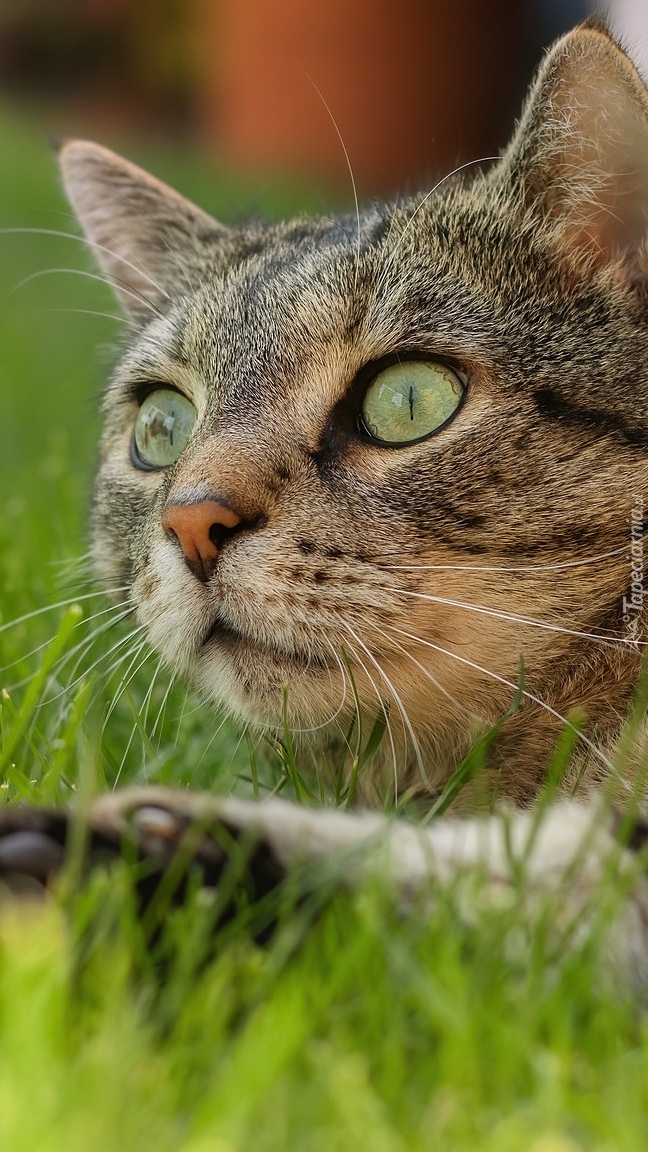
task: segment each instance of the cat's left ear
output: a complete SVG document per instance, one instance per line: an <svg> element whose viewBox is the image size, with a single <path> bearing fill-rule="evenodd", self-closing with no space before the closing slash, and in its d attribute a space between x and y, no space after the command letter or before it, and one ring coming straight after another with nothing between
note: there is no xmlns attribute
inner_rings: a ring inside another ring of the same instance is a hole
<svg viewBox="0 0 648 1152"><path fill-rule="evenodd" d="M548 230L559 247L577 261L585 260L589 266L611 263L624 253L633 254L635 267L648 232L648 92L634 66L600 21L590 20L565 36L550 50L539 71L514 137L494 175L513 195L513 206Z"/></svg>
<svg viewBox="0 0 648 1152"><path fill-rule="evenodd" d="M204 260L208 246L227 236L228 230L202 210L168 186L135 165L106 148L85 140L66 140L60 148L59 159L66 193L96 259L128 315L138 322L150 319L156 309L163 309L173 295L190 277L197 264Z"/></svg>

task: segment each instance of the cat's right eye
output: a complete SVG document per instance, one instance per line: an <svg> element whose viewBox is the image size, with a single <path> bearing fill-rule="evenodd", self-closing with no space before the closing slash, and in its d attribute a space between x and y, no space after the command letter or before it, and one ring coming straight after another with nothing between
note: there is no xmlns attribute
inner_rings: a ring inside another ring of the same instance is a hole
<svg viewBox="0 0 648 1152"><path fill-rule="evenodd" d="M156 469L168 467L177 460L187 443L196 419L196 410L191 402L179 392L169 388L160 388L148 394L141 405L135 421L133 436L133 461L146 469Z"/></svg>
<svg viewBox="0 0 648 1152"><path fill-rule="evenodd" d="M401 447L414 444L440 430L460 408L465 391L465 385L456 372L442 362L407 359L388 366L376 375L365 393L360 419L360 427L376 443L386 447Z"/></svg>

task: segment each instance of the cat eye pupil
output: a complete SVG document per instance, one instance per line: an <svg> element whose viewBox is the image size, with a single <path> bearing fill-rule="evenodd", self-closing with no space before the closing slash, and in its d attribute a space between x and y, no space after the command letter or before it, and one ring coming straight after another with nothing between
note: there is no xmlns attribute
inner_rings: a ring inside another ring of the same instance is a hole
<svg viewBox="0 0 648 1152"><path fill-rule="evenodd" d="M154 469L167 467L177 460L187 443L196 418L196 411L192 403L184 396L174 390L161 388L149 393L142 403L136 418L133 434L134 448L133 458L136 465Z"/></svg>
<svg viewBox="0 0 648 1152"><path fill-rule="evenodd" d="M391 365L378 373L365 393L361 414L362 429L375 443L388 447L404 446L427 438L446 424L460 407L465 389L460 377L448 366L440 362L409 360Z"/></svg>

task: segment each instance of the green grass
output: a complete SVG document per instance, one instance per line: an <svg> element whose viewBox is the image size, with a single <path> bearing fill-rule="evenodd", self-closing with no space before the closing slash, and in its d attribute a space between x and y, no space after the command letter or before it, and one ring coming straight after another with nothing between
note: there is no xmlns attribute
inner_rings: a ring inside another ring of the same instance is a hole
<svg viewBox="0 0 648 1152"><path fill-rule="evenodd" d="M259 949L240 920L220 935L215 960L206 963L200 944L207 912L197 899L173 915L162 943L166 977L162 982L132 914L127 873L121 868L109 877L97 875L87 891L41 908L10 905L0 911L0 1148L8 1152L255 1151L345 1152L439 1149L450 1152L610 1152L648 1148L648 1043L644 1013L604 975L598 931L560 946L552 907L525 910L523 890L474 917L461 912L479 905L479 892L441 892L434 906L413 907L405 917L378 886L328 899L316 888L309 903L284 915L272 945ZM51 309L113 310L112 302L96 283L66 275L39 277L12 292L24 277L51 267L89 267L77 242L31 234L0 234L0 412L2 417L0 548L0 686L7 688L0 710L0 795L7 804L23 798L49 803L122 782L149 780L260 793L283 782L287 793L311 800L312 781L302 774L288 740L274 760L181 691L156 678L147 701L154 665L149 664L127 685L129 662L106 676L60 664L93 625L87 619L105 606L89 598L5 628L5 624L37 609L87 594L60 562L83 553L87 499L98 427L96 400L120 327L107 318ZM28 124L0 117L0 225L68 230L71 223L47 149ZM141 151L136 157L229 219L254 206L254 190L190 157ZM270 212L295 207L297 194L271 186L259 201ZM381 724L352 743L357 771ZM113 632L102 642L105 650L120 636ZM339 803L350 798L338 784Z"/></svg>

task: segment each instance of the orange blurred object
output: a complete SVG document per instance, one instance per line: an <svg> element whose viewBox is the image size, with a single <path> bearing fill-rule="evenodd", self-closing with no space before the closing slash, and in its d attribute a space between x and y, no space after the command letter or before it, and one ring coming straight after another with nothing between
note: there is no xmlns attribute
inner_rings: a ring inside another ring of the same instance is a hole
<svg viewBox="0 0 648 1152"><path fill-rule="evenodd" d="M203 68L200 112L205 139L233 162L312 173L340 183L349 177L338 130L363 193L401 190L464 162L494 154L507 140L530 69L519 0L362 0L205 0L203 10Z"/></svg>

